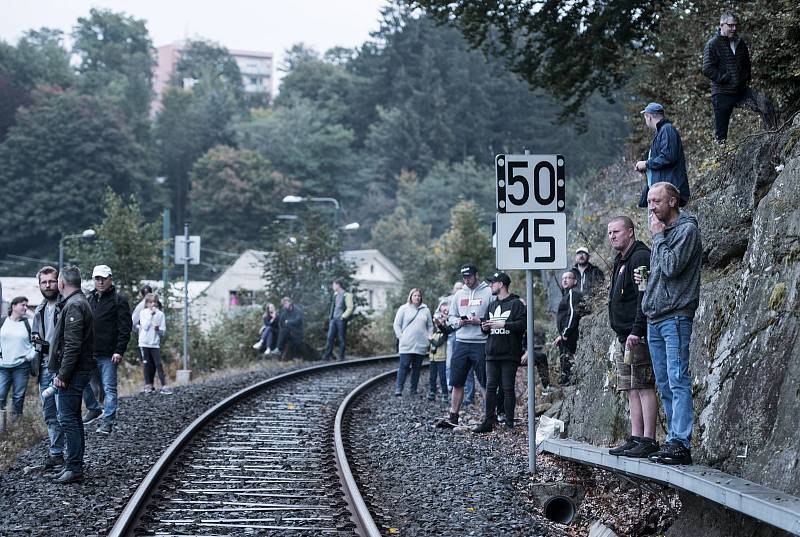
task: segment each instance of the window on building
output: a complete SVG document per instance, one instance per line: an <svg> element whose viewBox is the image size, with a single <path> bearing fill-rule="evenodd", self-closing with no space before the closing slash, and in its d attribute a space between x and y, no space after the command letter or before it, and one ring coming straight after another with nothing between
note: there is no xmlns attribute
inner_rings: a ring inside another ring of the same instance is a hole
<svg viewBox="0 0 800 537"><path fill-rule="evenodd" d="M373 274L374 274L375 268L374 264L371 264L370 267L370 273Z"/></svg>
<svg viewBox="0 0 800 537"><path fill-rule="evenodd" d="M260 79L259 79L255 77L250 77L250 84L253 85L259 85Z"/></svg>
<svg viewBox="0 0 800 537"><path fill-rule="evenodd" d="M373 299L374 295L374 291L373 290L369 290L369 296L368 303L370 308L374 308Z"/></svg>

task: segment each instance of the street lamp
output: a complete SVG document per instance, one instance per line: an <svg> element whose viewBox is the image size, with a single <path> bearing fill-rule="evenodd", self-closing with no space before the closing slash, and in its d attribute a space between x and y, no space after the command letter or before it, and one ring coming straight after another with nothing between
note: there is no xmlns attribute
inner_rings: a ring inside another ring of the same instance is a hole
<svg viewBox="0 0 800 537"><path fill-rule="evenodd" d="M352 222L342 227L343 230L348 231L357 230L360 228L360 224L357 222Z"/></svg>
<svg viewBox="0 0 800 537"><path fill-rule="evenodd" d="M337 199L329 197L304 197L292 195L287 195L281 200L285 203L299 203L307 201L314 202L332 203L335 208L334 224L337 228L340 218L341 206Z"/></svg>
<svg viewBox="0 0 800 537"><path fill-rule="evenodd" d="M96 234L95 230L91 229L85 229L82 233L78 234L65 235L60 238L59 245L59 261L58 265L59 273L62 271L64 262L64 244L66 240L76 238L93 238Z"/></svg>

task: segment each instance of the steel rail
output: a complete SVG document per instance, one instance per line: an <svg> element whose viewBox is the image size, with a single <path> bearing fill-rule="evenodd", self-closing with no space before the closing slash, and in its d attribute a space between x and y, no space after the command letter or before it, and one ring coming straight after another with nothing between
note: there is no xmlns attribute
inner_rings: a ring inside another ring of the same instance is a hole
<svg viewBox="0 0 800 537"><path fill-rule="evenodd" d="M365 393L388 378L397 374L394 370L376 376L364 382L346 396L340 405L335 418L334 427L334 454L336 467L338 468L344 494L351 511L354 515L353 522L355 523L361 537L380 537L381 533L374 521L361 494L351 470L344 445L343 428L345 417L351 406Z"/></svg>
<svg viewBox="0 0 800 537"><path fill-rule="evenodd" d="M327 369L335 369L354 365L378 363L396 359L398 354L393 354L326 364L322 364L284 373L259 382L243 389L226 398L204 412L176 437L152 467L128 502L109 533L108 537L124 537L132 535L141 514L156 486L175 460L194 437L207 425L226 410L240 401L255 393L283 382Z"/></svg>

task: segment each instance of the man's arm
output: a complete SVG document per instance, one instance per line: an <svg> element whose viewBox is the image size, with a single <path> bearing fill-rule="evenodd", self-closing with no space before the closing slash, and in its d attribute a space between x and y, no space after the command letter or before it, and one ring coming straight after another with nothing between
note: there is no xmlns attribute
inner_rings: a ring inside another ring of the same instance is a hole
<svg viewBox="0 0 800 537"><path fill-rule="evenodd" d="M567 324L561 334L563 339L569 339L577 328L579 320L578 309L578 303L581 297L581 296L572 289L568 290L569 315Z"/></svg>
<svg viewBox="0 0 800 537"><path fill-rule="evenodd" d="M118 295L116 304L117 322L117 340L115 350L115 354L122 356L125 352L129 343L130 336L132 329L132 318L128 301L124 296Z"/></svg>
<svg viewBox="0 0 800 537"><path fill-rule="evenodd" d="M744 40L740 40L739 46L742 47L743 59L743 81L748 84L751 80L751 62L748 48Z"/></svg>
<svg viewBox="0 0 800 537"><path fill-rule="evenodd" d="M703 56L702 71L704 76L719 84L723 84L729 81L729 75L726 73L722 73L719 67L720 62L715 48L713 45L713 39L705 45Z"/></svg>
<svg viewBox="0 0 800 537"><path fill-rule="evenodd" d="M80 358L83 341L83 334L84 322L83 313L80 308L73 304L67 306L60 314L64 316L63 325L63 341L61 365L57 375L58 379L64 383L68 384Z"/></svg>
<svg viewBox="0 0 800 537"><path fill-rule="evenodd" d="M353 314L354 308L353 294L348 292L344 292L345 309L341 317L343 320L347 320Z"/></svg>
<svg viewBox="0 0 800 537"><path fill-rule="evenodd" d="M658 133L657 144L657 154L646 161L646 167L650 169L660 169L666 167L672 166L678 161L678 142L676 132L672 126L668 124L662 126Z"/></svg>
<svg viewBox="0 0 800 537"><path fill-rule="evenodd" d="M521 301L516 301L512 307L511 316L505 321L504 328L512 332L519 334L524 333L527 328L527 313L526 308Z"/></svg>
<svg viewBox="0 0 800 537"><path fill-rule="evenodd" d="M681 233L674 245L669 246L663 233L658 233L653 236L653 253L658 256L659 262L659 267L663 275L668 278L673 278L683 272L690 262L694 262L700 243L700 236L697 227L693 226L685 226L687 229Z"/></svg>

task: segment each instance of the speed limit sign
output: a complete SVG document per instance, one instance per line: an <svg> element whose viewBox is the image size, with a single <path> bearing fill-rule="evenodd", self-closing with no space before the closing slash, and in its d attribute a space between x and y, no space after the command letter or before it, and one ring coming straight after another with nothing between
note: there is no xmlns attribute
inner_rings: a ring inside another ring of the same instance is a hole
<svg viewBox="0 0 800 537"><path fill-rule="evenodd" d="M516 212L565 212L565 172L564 157L560 155L512 155L501 154L496 157L497 213Z"/></svg>
<svg viewBox="0 0 800 537"><path fill-rule="evenodd" d="M497 241L496 260L497 268L502 270L515 269L561 269L567 267L567 236L566 215L562 213L497 213L496 218Z"/></svg>

